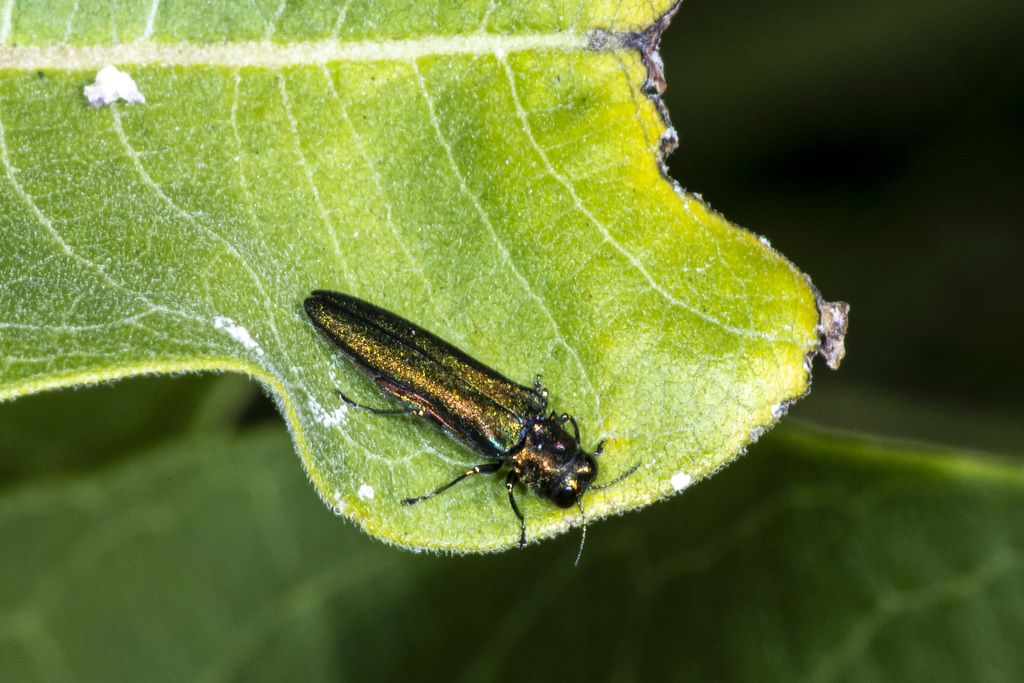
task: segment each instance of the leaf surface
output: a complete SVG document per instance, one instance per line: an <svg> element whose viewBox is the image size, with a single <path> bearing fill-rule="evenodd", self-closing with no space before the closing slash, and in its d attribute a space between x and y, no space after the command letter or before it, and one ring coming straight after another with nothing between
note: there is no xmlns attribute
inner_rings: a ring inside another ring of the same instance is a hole
<svg viewBox="0 0 1024 683"><path fill-rule="evenodd" d="M295 4L230 5L217 12L202 4L105 5L8 4L0 33L0 278L0 398L146 373L232 369L261 380L278 401L310 477L327 503L378 537L409 547L463 550L507 548L519 535L500 480L471 481L412 509L399 500L431 490L478 461L478 457L422 421L349 412L331 393L336 387L365 404L388 401L318 336L302 313L301 302L312 289L329 288L357 295L417 322L521 384L542 373L554 408L577 416L587 448L606 438L601 482L639 462L638 473L583 500L591 518L642 505L703 478L736 456L809 387L809 359L819 348L819 302L806 277L754 235L736 228L665 178L661 155L673 139L655 93L660 78L645 58L673 6L631 2L528 5L350 2L335 6ZM132 76L146 102L90 108L82 90L108 62ZM532 495L518 496L533 539L579 523L579 512L557 510Z"/></svg>

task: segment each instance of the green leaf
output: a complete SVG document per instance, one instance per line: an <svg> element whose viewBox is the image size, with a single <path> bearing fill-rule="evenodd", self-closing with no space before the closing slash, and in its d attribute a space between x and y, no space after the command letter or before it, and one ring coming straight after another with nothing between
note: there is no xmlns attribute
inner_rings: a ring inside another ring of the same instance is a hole
<svg viewBox="0 0 1024 683"><path fill-rule="evenodd" d="M131 6L78 3L61 13L48 3L8 5L0 31L0 278L0 398L147 373L232 369L260 379L278 401L310 477L328 504L384 540L416 548L475 550L509 547L519 534L499 480L469 482L412 509L399 500L432 490L479 459L425 422L346 412L331 391L339 387L362 403L381 403L379 392L314 333L300 306L310 289L329 288L355 294L412 319L522 384L542 372L555 409L576 415L588 446L607 438L601 482L641 462L637 474L584 500L591 518L631 508L670 495L733 459L809 387L809 360L819 349L819 300L805 276L755 236L733 226L665 178L661 155L674 139L658 105L656 60L647 59L672 8L669 2L543 5L350 3L336 5L234 5L214 13L206 4ZM82 90L109 63L132 76L146 103L89 107ZM532 496L519 496L531 538L545 537L580 521L577 511L560 511Z"/></svg>
<svg viewBox="0 0 1024 683"><path fill-rule="evenodd" d="M1021 587L1024 576L1024 473L1019 465L974 454L831 435L799 425L777 429L721 475L672 502L592 528L579 568L572 565L578 539L572 536L520 552L460 558L397 552L336 521L309 493L308 482L288 456L291 446L283 428L262 429L237 438L194 434L135 452L134 457L75 478L41 477L0 491L0 680L393 680L428 670L437 679L493 680L507 677L511 668L529 666L540 680L623 678L653 680L1019 680L1024 673L1024 657L1015 637L1024 627ZM67 405L90 402L98 390L62 394Z"/></svg>

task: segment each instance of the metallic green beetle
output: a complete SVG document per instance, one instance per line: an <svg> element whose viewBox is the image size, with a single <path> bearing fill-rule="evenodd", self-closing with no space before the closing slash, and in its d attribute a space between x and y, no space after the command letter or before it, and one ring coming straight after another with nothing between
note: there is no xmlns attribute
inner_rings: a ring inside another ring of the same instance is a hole
<svg viewBox="0 0 1024 683"><path fill-rule="evenodd" d="M431 493L402 500L407 506L422 502L473 475L498 472L506 463L510 468L505 482L510 504L521 525L520 548L526 544L526 525L513 494L517 481L563 510L579 503L598 475L597 457L602 453L603 440L591 455L581 448L579 426L571 415L547 414L547 392L538 380L530 388L515 383L422 328L386 310L349 295L319 289L303 302L305 311L320 332L384 391L409 405L405 410L381 410L358 404L336 391L341 399L350 404L379 414L413 413L435 421L489 462L472 468ZM635 466L614 481L635 471Z"/></svg>

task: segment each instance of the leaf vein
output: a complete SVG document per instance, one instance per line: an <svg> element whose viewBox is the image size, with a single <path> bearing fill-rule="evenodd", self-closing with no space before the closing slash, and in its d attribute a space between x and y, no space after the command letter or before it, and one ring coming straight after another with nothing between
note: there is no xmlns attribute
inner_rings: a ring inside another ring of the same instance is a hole
<svg viewBox="0 0 1024 683"><path fill-rule="evenodd" d="M319 214L331 238L335 253L340 261L345 272L345 277L351 281L346 262L342 256L336 228L330 219L327 210L322 201L309 164L302 149L301 139L298 129L298 121L294 115L285 77L283 73L278 72L277 76L283 105L288 121L296 153L311 191Z"/></svg>
<svg viewBox="0 0 1024 683"><path fill-rule="evenodd" d="M9 69L32 70L47 69L68 71L98 69L109 64L130 64L134 65L248 67L278 68L345 61L359 62L408 61L428 56L475 55L537 51L576 52L582 50L593 50L589 33L562 32L516 35L480 33L443 37L345 42L334 39L307 42L279 43L267 40L225 43L196 44L186 43L171 44L142 41L111 45L63 46L5 46L4 26L0 23L0 61ZM8 9L15 0L8 0Z"/></svg>
<svg viewBox="0 0 1024 683"><path fill-rule="evenodd" d="M147 18L147 22L143 32L138 39L140 41L148 41L154 33L155 23L160 5L160 0L152 0L149 13ZM76 0L76 9L77 5L78 0Z"/></svg>
<svg viewBox="0 0 1024 683"><path fill-rule="evenodd" d="M6 45L10 35L12 22L12 15L14 3L15 0L7 0L7 1L3 8L2 20L0 18L0 46Z"/></svg>
<svg viewBox="0 0 1024 683"><path fill-rule="evenodd" d="M347 12L351 4L351 0L346 0L340 9L337 19L330 35L330 40L335 41L337 40L346 19Z"/></svg>
<svg viewBox="0 0 1024 683"><path fill-rule="evenodd" d="M521 283L527 295L534 300L541 311L547 318L555 336L555 341L566 349L573 357L590 394L594 398L596 411L601 423L600 399L576 350L564 338L557 322L549 309L533 290L529 282L516 266L508 250L500 239L488 214L475 194L470 190L454 156L450 145L442 133L432 99L426 87L426 83L415 62L412 64L420 89L426 101L431 124L438 139L447 156L449 163L460 185L460 190L472 203L495 244L503 255L503 259L513 274Z"/></svg>
<svg viewBox="0 0 1024 683"><path fill-rule="evenodd" d="M236 158L238 167L239 184L245 199L245 208L252 226L255 231L259 224L253 209L254 201L248 183L245 171L244 149L238 125L237 115L239 100L239 89L241 82L241 75L240 70L236 69L233 74L234 80L233 100L230 115L230 124L235 138L237 154Z"/></svg>
<svg viewBox="0 0 1024 683"><path fill-rule="evenodd" d="M75 0L61 42L62 45L67 44L72 34L74 22L80 7L79 0Z"/></svg>
<svg viewBox="0 0 1024 683"><path fill-rule="evenodd" d="M269 42L276 31L278 21L285 11L287 4L287 0L281 0L273 15L267 24L264 35L264 41Z"/></svg>
<svg viewBox="0 0 1024 683"><path fill-rule="evenodd" d="M14 191L37 221L49 234L53 240L68 257L98 274L102 280L115 289L131 294L123 284L114 281L102 265L82 256L72 249L53 226L52 221L39 208L31 196L16 178L16 169L11 162L6 142L6 128L0 115L0 162L4 167L6 176ZM133 294L145 300L140 294Z"/></svg>
<svg viewBox="0 0 1024 683"><path fill-rule="evenodd" d="M265 290L263 282L250 263L237 249L235 245L199 221L172 200L152 179L144 167L140 156L125 134L118 109L110 107L112 126L126 154L131 162L143 185L151 190L157 198L187 222L205 233L215 242L219 243L224 249L226 253L238 262L243 270L249 274L264 306L266 321L274 321L270 295ZM279 331L275 325L269 324L269 329L281 349L286 347L281 341ZM268 362L268 356L262 355L260 362Z"/></svg>
<svg viewBox="0 0 1024 683"><path fill-rule="evenodd" d="M683 309L703 320L737 336L764 339L770 339L766 334L729 325L699 310L672 296L664 287L657 283L651 274L635 255L628 250L613 237L609 230L585 205L577 194L571 182L554 168L547 155L534 136L526 113L519 98L514 75L505 53L499 50L496 54L505 71L508 79L517 116L521 123L524 133L550 175L565 188L577 209L592 223L596 226L607 242L627 259L633 267L648 283L650 287L672 305Z"/></svg>
<svg viewBox="0 0 1024 683"><path fill-rule="evenodd" d="M369 169L382 200L386 211L386 224L394 236L396 243L401 249L407 260L423 282L429 299L434 303L441 318L448 324L449 322L443 311L437 306L430 280L411 252L401 234L394 223L392 205L387 199L382 179L375 165L370 158L362 139L347 112L347 108L335 87L325 65L320 65L328 77L329 88L332 94L338 101L345 119L348 123L353 132L353 138L360 154Z"/></svg>

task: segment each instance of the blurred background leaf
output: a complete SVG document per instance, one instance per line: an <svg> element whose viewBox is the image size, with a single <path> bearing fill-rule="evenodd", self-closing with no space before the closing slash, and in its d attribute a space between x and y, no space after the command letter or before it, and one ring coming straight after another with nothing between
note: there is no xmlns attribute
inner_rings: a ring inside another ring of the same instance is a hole
<svg viewBox="0 0 1024 683"><path fill-rule="evenodd" d="M528 664L541 680L666 679L736 680L976 678L1012 680L1024 674L1018 641L1024 535L1024 476L1016 465L960 452L881 444L864 438L837 437L799 424L779 428L750 456L672 502L592 528L581 566L573 567L577 539L567 536L503 555L452 557L412 554L381 545L336 519L318 502L290 453L290 440L280 424L254 428L241 435L217 430L172 438L123 460L74 477L42 477L5 490L0 501L0 615L0 677L4 680L260 680L398 679L419 671L425 679L491 680Z"/></svg>

